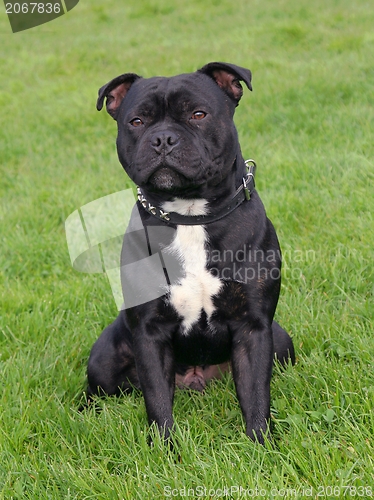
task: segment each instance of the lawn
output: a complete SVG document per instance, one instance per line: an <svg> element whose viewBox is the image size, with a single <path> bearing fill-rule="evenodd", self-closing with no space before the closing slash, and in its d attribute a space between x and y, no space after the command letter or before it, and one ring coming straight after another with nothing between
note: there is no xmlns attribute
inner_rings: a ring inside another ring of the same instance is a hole
<svg viewBox="0 0 374 500"><path fill-rule="evenodd" d="M288 0L272 1L190 0L82 1L68 14L31 30L13 34L4 12L0 15L0 196L0 303L0 370L2 379L0 430L0 499L57 499L256 498L369 498L374 496L373 242L374 228L374 8L367 0ZM167 452L156 436L153 448L147 447L148 426L141 394L99 401L100 411L77 412L85 385L86 364L92 343L118 312L105 274L83 274L72 269L65 237L64 221L74 210L98 198L131 187L115 155L115 123L106 113L95 110L97 88L123 72L135 72L147 77L192 71L213 60L230 62L252 69L254 93L246 91L235 116L244 155L255 159L258 164L256 186L276 228L284 254L282 292L275 318L293 335L297 357L296 366L273 371L271 411L275 446L260 447L247 439L232 380L227 377L210 385L204 396L177 391L174 408L179 458Z"/></svg>

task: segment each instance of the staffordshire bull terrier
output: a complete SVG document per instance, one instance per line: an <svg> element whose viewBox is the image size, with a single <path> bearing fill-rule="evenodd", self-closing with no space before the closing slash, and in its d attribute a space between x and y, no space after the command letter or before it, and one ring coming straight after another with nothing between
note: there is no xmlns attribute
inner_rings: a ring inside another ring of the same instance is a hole
<svg viewBox="0 0 374 500"><path fill-rule="evenodd" d="M254 162L246 163L242 156L233 117L243 93L241 81L251 90L251 71L232 64L213 62L193 73L169 77L143 78L133 73L126 73L113 79L99 90L97 109L101 110L105 100L108 113L116 120L118 128L117 145L118 157L124 169L138 187L138 199L124 239L121 261L121 275L125 304L117 319L104 330L92 349L88 364L88 396L103 394L113 395L139 388L143 392L149 423L155 422L166 441L173 427L172 409L175 385L203 391L207 380L218 376L230 367L249 438L262 443L269 427L270 409L270 382L274 357L282 364L295 361L292 339L273 319L280 290L281 256L277 236L254 186Z"/></svg>

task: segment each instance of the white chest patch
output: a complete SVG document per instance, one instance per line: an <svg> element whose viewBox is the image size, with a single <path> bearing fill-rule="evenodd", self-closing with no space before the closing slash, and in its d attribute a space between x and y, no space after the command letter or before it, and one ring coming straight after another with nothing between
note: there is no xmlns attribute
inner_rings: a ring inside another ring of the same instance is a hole
<svg viewBox="0 0 374 500"><path fill-rule="evenodd" d="M183 319L182 326L184 335L188 333L191 328L200 318L203 310L209 319L215 309L212 297L218 293L222 285L220 279L214 276L206 269L207 257L205 245L207 240L207 235L204 226L196 225L186 226L178 224L174 240L165 250L176 256L180 261L184 270L184 277L180 279L179 283L170 286L169 293L169 302ZM163 210L177 212L183 215L203 215L207 213L205 200L177 200L163 204Z"/></svg>

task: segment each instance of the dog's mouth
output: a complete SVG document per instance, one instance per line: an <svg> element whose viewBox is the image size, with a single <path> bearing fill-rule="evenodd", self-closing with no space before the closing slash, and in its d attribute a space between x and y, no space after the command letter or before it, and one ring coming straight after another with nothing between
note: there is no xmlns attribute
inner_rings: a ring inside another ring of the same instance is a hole
<svg viewBox="0 0 374 500"><path fill-rule="evenodd" d="M201 188L205 183L204 179L189 178L174 168L166 166L161 166L149 176L146 183L138 186L143 187L151 192L160 193L164 193L170 195L177 196L182 194L188 197L197 197Z"/></svg>
<svg viewBox="0 0 374 500"><path fill-rule="evenodd" d="M148 183L155 189L165 191L171 191L182 188L186 183L187 179L181 174L172 168L163 166L155 171L149 178Z"/></svg>

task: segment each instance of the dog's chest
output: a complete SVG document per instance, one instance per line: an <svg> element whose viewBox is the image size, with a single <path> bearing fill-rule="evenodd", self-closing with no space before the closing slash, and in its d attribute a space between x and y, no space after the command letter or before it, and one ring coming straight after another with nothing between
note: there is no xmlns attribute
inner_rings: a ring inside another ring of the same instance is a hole
<svg viewBox="0 0 374 500"><path fill-rule="evenodd" d="M169 302L182 318L182 333L186 335L200 318L203 312L207 315L208 322L215 309L213 301L213 297L220 291L222 284L219 278L212 275L207 268L207 233L204 226L196 225L186 226L178 224L174 240L166 250L177 257L181 264L183 271L183 277L179 279L177 283L170 286L168 297ZM204 215L206 211L206 200L177 200L163 204L165 210L177 212L186 215Z"/></svg>

